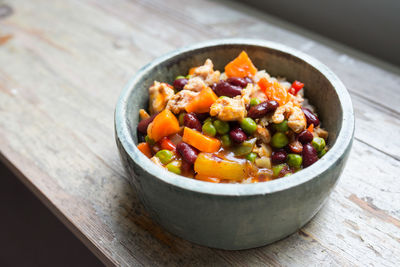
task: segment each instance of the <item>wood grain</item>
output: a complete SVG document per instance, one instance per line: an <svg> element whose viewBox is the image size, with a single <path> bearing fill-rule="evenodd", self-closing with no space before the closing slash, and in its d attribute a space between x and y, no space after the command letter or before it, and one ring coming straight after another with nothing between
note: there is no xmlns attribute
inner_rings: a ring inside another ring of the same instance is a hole
<svg viewBox="0 0 400 267"><path fill-rule="evenodd" d="M400 70L347 48L238 4L225 1L186 1L184 6L180 1L116 1L112 4L108 1L30 1L14 0L0 2L2 9L13 10L6 16L0 16L0 146L1 158L9 164L27 186L107 265L258 265L269 264L274 266L291 265L373 265L394 266L400 262L400 186L399 182L400 156L400 97L398 93L400 82ZM175 48L200 41L222 37L250 37L278 41L306 52L317 58L334 70L350 90L356 113L356 129L354 146L349 161L340 181L326 205L312 221L297 233L281 241L265 247L243 251L223 251L198 246L171 235L152 222L129 186L118 157L113 134L113 111L119 92L136 70L152 59Z"/></svg>

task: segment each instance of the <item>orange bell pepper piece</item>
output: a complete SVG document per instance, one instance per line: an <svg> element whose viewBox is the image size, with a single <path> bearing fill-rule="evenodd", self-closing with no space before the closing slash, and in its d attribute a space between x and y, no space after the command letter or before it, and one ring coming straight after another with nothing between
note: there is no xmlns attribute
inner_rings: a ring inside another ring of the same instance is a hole
<svg viewBox="0 0 400 267"><path fill-rule="evenodd" d="M144 142L137 144L137 148L145 155L149 158L153 157L152 156L151 148L150 147L148 143Z"/></svg>
<svg viewBox="0 0 400 267"><path fill-rule="evenodd" d="M269 82L266 78L261 78L258 83L259 86L268 98L269 100L273 100L278 101L279 105L283 105L290 101L291 99L291 95L289 95L286 89L281 85L277 82L273 82L273 83Z"/></svg>
<svg viewBox="0 0 400 267"><path fill-rule="evenodd" d="M182 141L187 143L191 145L199 150L203 152L210 152L208 153L216 152L220 149L221 145L221 143L218 139L207 136L197 131L187 127L185 127L182 139Z"/></svg>
<svg viewBox="0 0 400 267"><path fill-rule="evenodd" d="M152 139L156 141L156 142L160 140L162 137L177 133L180 131L179 123L177 119L173 113L169 110L165 109L157 115L154 119L153 122L149 124L147 131L148 136Z"/></svg>
<svg viewBox="0 0 400 267"><path fill-rule="evenodd" d="M210 177L222 179L236 180L240 180L248 176L248 168L246 163L242 163L225 159L219 158L212 154L204 153L200 153L197 158L194 164L194 171L201 177Z"/></svg>
<svg viewBox="0 0 400 267"><path fill-rule="evenodd" d="M239 56L225 66L225 72L228 77L238 77L242 78L247 77L251 77L255 75L257 71L257 68L255 67L245 51L242 51L239 55Z"/></svg>
<svg viewBox="0 0 400 267"><path fill-rule="evenodd" d="M197 67L193 67L189 69L189 73L187 74L192 75L193 75Z"/></svg>
<svg viewBox="0 0 400 267"><path fill-rule="evenodd" d="M210 107L218 98L218 97L209 86L201 90L199 94L192 98L191 101L187 104L185 108L187 112L205 113L210 111Z"/></svg>
<svg viewBox="0 0 400 267"><path fill-rule="evenodd" d="M314 124L310 124L308 128L306 129L310 132L313 133L314 131Z"/></svg>

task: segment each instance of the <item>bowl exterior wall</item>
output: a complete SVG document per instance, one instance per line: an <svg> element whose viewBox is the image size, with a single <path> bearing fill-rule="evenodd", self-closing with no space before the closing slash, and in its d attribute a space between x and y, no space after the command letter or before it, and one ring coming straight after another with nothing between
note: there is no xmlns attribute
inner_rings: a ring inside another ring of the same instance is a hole
<svg viewBox="0 0 400 267"><path fill-rule="evenodd" d="M251 196L229 196L205 194L186 190L153 178L139 165L131 159L117 138L118 146L123 164L131 183L135 189L141 201L154 220L170 232L189 241L205 246L230 250L247 249L262 246L283 238L295 232L312 218L318 212L339 178L349 153L349 149L337 164L314 179L298 186L286 190L263 195Z"/></svg>

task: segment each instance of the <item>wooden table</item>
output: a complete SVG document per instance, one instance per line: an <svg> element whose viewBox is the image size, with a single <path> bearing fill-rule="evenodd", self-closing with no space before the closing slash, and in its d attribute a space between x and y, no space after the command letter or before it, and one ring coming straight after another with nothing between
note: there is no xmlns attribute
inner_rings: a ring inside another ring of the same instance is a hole
<svg viewBox="0 0 400 267"><path fill-rule="evenodd" d="M400 259L400 70L362 54L236 3L221 1L136 1L74 0L66 1L35 1L8 0L0 2L0 157L40 199L107 265L303 265L399 265ZM154 58L173 49L200 41L222 37L244 37L259 38L280 42L308 53L328 65L343 81L351 93L357 118L354 145L345 171L327 203L314 219L298 232L283 240L265 247L243 251L224 251L198 246L171 235L150 220L128 183L118 157L113 131L113 110L122 87L139 68Z"/></svg>

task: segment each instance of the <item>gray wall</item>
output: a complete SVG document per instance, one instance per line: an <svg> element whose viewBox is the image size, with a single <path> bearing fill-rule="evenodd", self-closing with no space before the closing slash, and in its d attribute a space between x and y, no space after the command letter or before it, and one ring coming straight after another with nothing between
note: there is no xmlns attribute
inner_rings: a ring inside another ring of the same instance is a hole
<svg viewBox="0 0 400 267"><path fill-rule="evenodd" d="M332 1L316 0L244 0L239 2L246 3L270 14L293 23L345 44L369 54L400 66L400 0L330 0Z"/></svg>

